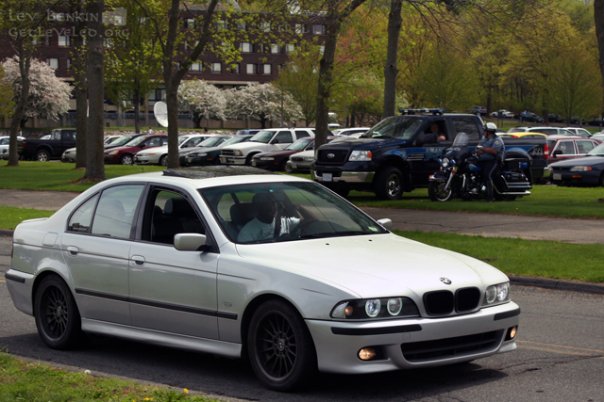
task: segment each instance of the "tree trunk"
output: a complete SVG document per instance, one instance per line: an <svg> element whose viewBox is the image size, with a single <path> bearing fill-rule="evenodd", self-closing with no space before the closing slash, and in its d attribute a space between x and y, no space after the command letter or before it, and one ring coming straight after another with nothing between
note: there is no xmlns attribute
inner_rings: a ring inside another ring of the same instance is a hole
<svg viewBox="0 0 604 402"><path fill-rule="evenodd" d="M20 89L19 100L15 106L14 113L11 120L9 144L9 153L8 166L18 166L19 162L18 149L18 143L17 139L22 123L25 119L25 113L27 102L29 95L30 82L29 77L29 71L31 63L31 57L24 50L22 42L21 45L19 55L20 83L21 87Z"/></svg>
<svg viewBox="0 0 604 402"><path fill-rule="evenodd" d="M171 82L166 87L166 98L168 118L168 146L167 167L173 169L179 167L178 138L178 98L177 94L178 90L178 86Z"/></svg>
<svg viewBox="0 0 604 402"><path fill-rule="evenodd" d="M386 64L384 70L384 98L383 117L394 116L396 103L396 80L398 72L397 63L397 55L400 32L402 24L402 0L391 0L388 25L388 34L387 57Z"/></svg>
<svg viewBox="0 0 604 402"><path fill-rule="evenodd" d="M331 16L326 21L326 32L323 55L320 61L319 77L318 84L317 109L315 141L315 149L327 142L328 130L328 124L329 102L331 95L331 90L333 82L333 71L337 41L337 37L340 29L340 21L337 17Z"/></svg>
<svg viewBox="0 0 604 402"><path fill-rule="evenodd" d="M87 15L92 17L88 23L88 31L87 42L88 46L87 71L87 81L89 100L89 114L87 128L87 163L85 177L83 178L94 181L100 181L105 178L104 165L104 149L103 145L104 127L104 89L103 74L104 70L103 47L103 39L104 37L102 19L102 13L104 9L104 0L91 0L87 5Z"/></svg>
<svg viewBox="0 0 604 402"><path fill-rule="evenodd" d="M134 123L135 133L140 133L140 113L141 97L141 93L140 82L138 78L135 78L134 83L134 92L133 96L134 112Z"/></svg>
<svg viewBox="0 0 604 402"><path fill-rule="evenodd" d="M76 105L76 131L77 135L76 140L76 168L85 167L87 164L87 125L88 101L85 78L85 73L79 73L83 81L77 84L75 89Z"/></svg>
<svg viewBox="0 0 604 402"><path fill-rule="evenodd" d="M602 93L602 103L601 118L604 118L604 0L594 0L594 11L595 25L598 45L599 53L599 63L601 75Z"/></svg>

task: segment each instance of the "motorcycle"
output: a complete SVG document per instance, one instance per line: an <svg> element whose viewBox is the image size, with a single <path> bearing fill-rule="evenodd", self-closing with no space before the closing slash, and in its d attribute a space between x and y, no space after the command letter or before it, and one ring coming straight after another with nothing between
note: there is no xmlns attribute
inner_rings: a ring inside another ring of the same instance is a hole
<svg viewBox="0 0 604 402"><path fill-rule="evenodd" d="M465 133L458 133L451 147L444 151L444 155L440 160L440 169L429 177L428 193L431 200L443 202L456 198L467 199L486 198L487 190L483 184L478 158L476 151L471 149L469 145L469 136ZM531 183L526 174L530 168L531 157L523 149L514 148L504 151L502 158L498 161L491 178L494 198L500 200L512 200L522 196L530 195Z"/></svg>

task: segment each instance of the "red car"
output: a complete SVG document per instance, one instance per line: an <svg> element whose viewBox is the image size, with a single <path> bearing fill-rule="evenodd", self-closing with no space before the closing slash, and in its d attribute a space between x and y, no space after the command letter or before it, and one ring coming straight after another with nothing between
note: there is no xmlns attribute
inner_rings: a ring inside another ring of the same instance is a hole
<svg viewBox="0 0 604 402"><path fill-rule="evenodd" d="M123 146L106 150L104 153L104 160L106 164L120 164L131 165L133 164L134 154L143 149L165 145L168 143L168 137L165 135L147 135L135 138Z"/></svg>

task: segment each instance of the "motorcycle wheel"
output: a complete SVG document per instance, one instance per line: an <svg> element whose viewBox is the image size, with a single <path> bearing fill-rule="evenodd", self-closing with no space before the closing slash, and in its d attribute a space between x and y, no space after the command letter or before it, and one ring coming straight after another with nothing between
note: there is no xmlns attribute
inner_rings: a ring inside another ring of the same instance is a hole
<svg viewBox="0 0 604 402"><path fill-rule="evenodd" d="M453 192L450 187L447 191L445 188L446 182L442 181L434 181L429 183L428 192L429 196L432 201L436 201L445 202L450 200L453 196Z"/></svg>

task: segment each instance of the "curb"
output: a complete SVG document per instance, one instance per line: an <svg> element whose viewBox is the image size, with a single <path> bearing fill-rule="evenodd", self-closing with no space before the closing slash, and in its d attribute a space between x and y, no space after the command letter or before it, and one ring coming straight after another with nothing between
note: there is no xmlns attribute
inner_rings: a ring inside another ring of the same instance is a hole
<svg viewBox="0 0 604 402"><path fill-rule="evenodd" d="M604 294L604 284L568 281L552 279L515 276L507 275L510 279L511 283L522 286L531 286L549 289L597 294ZM0 230L0 236L7 237L13 237L13 230Z"/></svg>

